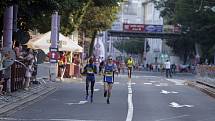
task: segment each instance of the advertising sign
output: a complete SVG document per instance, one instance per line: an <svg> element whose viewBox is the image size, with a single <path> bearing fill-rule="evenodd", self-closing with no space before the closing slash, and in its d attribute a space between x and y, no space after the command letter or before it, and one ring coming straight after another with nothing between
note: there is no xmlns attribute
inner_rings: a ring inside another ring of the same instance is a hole
<svg viewBox="0 0 215 121"><path fill-rule="evenodd" d="M164 25L163 27L163 31L169 33L175 32L174 31L174 26L172 25Z"/></svg>
<svg viewBox="0 0 215 121"><path fill-rule="evenodd" d="M58 61L58 49L56 48L50 48L50 56L49 54L50 59L50 63L57 63Z"/></svg>
<svg viewBox="0 0 215 121"><path fill-rule="evenodd" d="M143 24L123 24L123 31L129 31L140 32L144 32L145 25Z"/></svg>
<svg viewBox="0 0 215 121"><path fill-rule="evenodd" d="M162 32L163 30L163 26L161 25L145 25L145 32Z"/></svg>
<svg viewBox="0 0 215 121"><path fill-rule="evenodd" d="M169 25L164 25L163 28L163 32L172 33L180 33L181 32L181 28L179 26Z"/></svg>

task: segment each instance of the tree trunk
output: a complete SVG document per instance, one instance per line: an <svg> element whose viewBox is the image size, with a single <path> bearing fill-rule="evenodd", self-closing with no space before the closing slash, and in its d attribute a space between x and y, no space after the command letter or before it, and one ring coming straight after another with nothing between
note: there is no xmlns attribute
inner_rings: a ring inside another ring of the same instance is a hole
<svg viewBox="0 0 215 121"><path fill-rule="evenodd" d="M93 55L93 51L95 40L97 34L97 30L94 30L93 34L90 45L88 58L92 56Z"/></svg>

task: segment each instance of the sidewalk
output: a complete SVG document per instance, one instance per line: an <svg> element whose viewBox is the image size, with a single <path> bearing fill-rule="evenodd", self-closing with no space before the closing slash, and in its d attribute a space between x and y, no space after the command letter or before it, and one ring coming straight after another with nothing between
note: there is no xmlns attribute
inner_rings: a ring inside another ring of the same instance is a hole
<svg viewBox="0 0 215 121"><path fill-rule="evenodd" d="M188 86L194 87L207 94L215 98L215 86L213 85L212 85L205 83L202 81L198 79L194 80L196 81L192 80L188 80L186 83L188 84Z"/></svg>
<svg viewBox="0 0 215 121"><path fill-rule="evenodd" d="M0 96L0 115L2 115L7 112L11 110L24 105L32 101L32 100L36 100L38 98L51 93L55 91L60 85L62 83L58 82L53 82L49 81L45 80L47 81L41 81L44 83L38 84L32 84L32 85L28 91L23 90L21 89L12 93L8 95Z"/></svg>

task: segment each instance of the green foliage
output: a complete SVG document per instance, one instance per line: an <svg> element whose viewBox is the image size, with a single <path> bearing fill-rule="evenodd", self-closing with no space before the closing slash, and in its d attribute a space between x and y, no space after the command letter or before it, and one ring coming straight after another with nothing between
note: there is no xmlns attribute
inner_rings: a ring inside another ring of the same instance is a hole
<svg viewBox="0 0 215 121"><path fill-rule="evenodd" d="M128 40L123 40L114 42L113 46L118 49L118 50L122 52L124 51L129 54L142 54L144 51L144 39L138 39L132 38Z"/></svg>
<svg viewBox="0 0 215 121"><path fill-rule="evenodd" d="M188 57L190 58L194 57L195 53L195 51L194 47L195 43L200 43L203 54L202 57L207 58L212 60L213 54L214 54L213 49L209 49L214 47L215 43L214 39L215 37L214 33L215 25L214 20L215 22L215 12L212 12L211 7L215 5L215 3L211 0L204 1L200 0L162 0L158 1L154 0L158 9L161 10L161 16L165 18L167 24L180 25L182 29L182 37L178 38L174 40L167 40L167 44L171 47L173 48L174 52L178 55L183 58L185 63Z"/></svg>
<svg viewBox="0 0 215 121"><path fill-rule="evenodd" d="M79 29L80 31L85 32L86 36L92 38L91 41L89 52L89 56L92 56L93 51L93 47L95 40L96 34L101 31L103 31L107 29L111 28L112 23L113 23L116 18L116 15L118 11L118 7L117 0L112 0L112 2L108 1L112 4L106 4L107 0L93 0L89 5L81 23Z"/></svg>
<svg viewBox="0 0 215 121"><path fill-rule="evenodd" d="M37 29L40 33L44 33L51 30L51 16L54 11L58 11L61 16L61 22L60 31L65 35L70 35L73 31L78 30L85 32L88 37L92 37L92 41L91 45L93 45L97 32L105 30L111 27L112 23L116 18L116 14L118 11L118 3L123 1L121 0L11 0L19 6L18 15L17 25L21 33L25 33L29 31L29 30L33 30ZM4 8L11 4L10 0L5 0L0 3L0 15L2 19ZM27 34L25 40L30 36ZM3 26L3 20L1 23Z"/></svg>

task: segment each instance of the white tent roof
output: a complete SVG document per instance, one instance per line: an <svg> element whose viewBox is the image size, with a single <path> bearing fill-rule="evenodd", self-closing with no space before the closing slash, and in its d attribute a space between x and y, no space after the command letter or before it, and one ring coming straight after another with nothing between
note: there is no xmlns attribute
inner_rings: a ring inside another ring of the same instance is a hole
<svg viewBox="0 0 215 121"><path fill-rule="evenodd" d="M36 49L40 49L44 51L46 53L50 52L49 51L49 50L51 43L50 41L51 33L50 31L42 35L39 35L28 41L28 43L26 44L29 48ZM83 48L77 44L67 37L63 36L65 35L59 34L59 51L65 51L78 52L82 52L83 50Z"/></svg>

